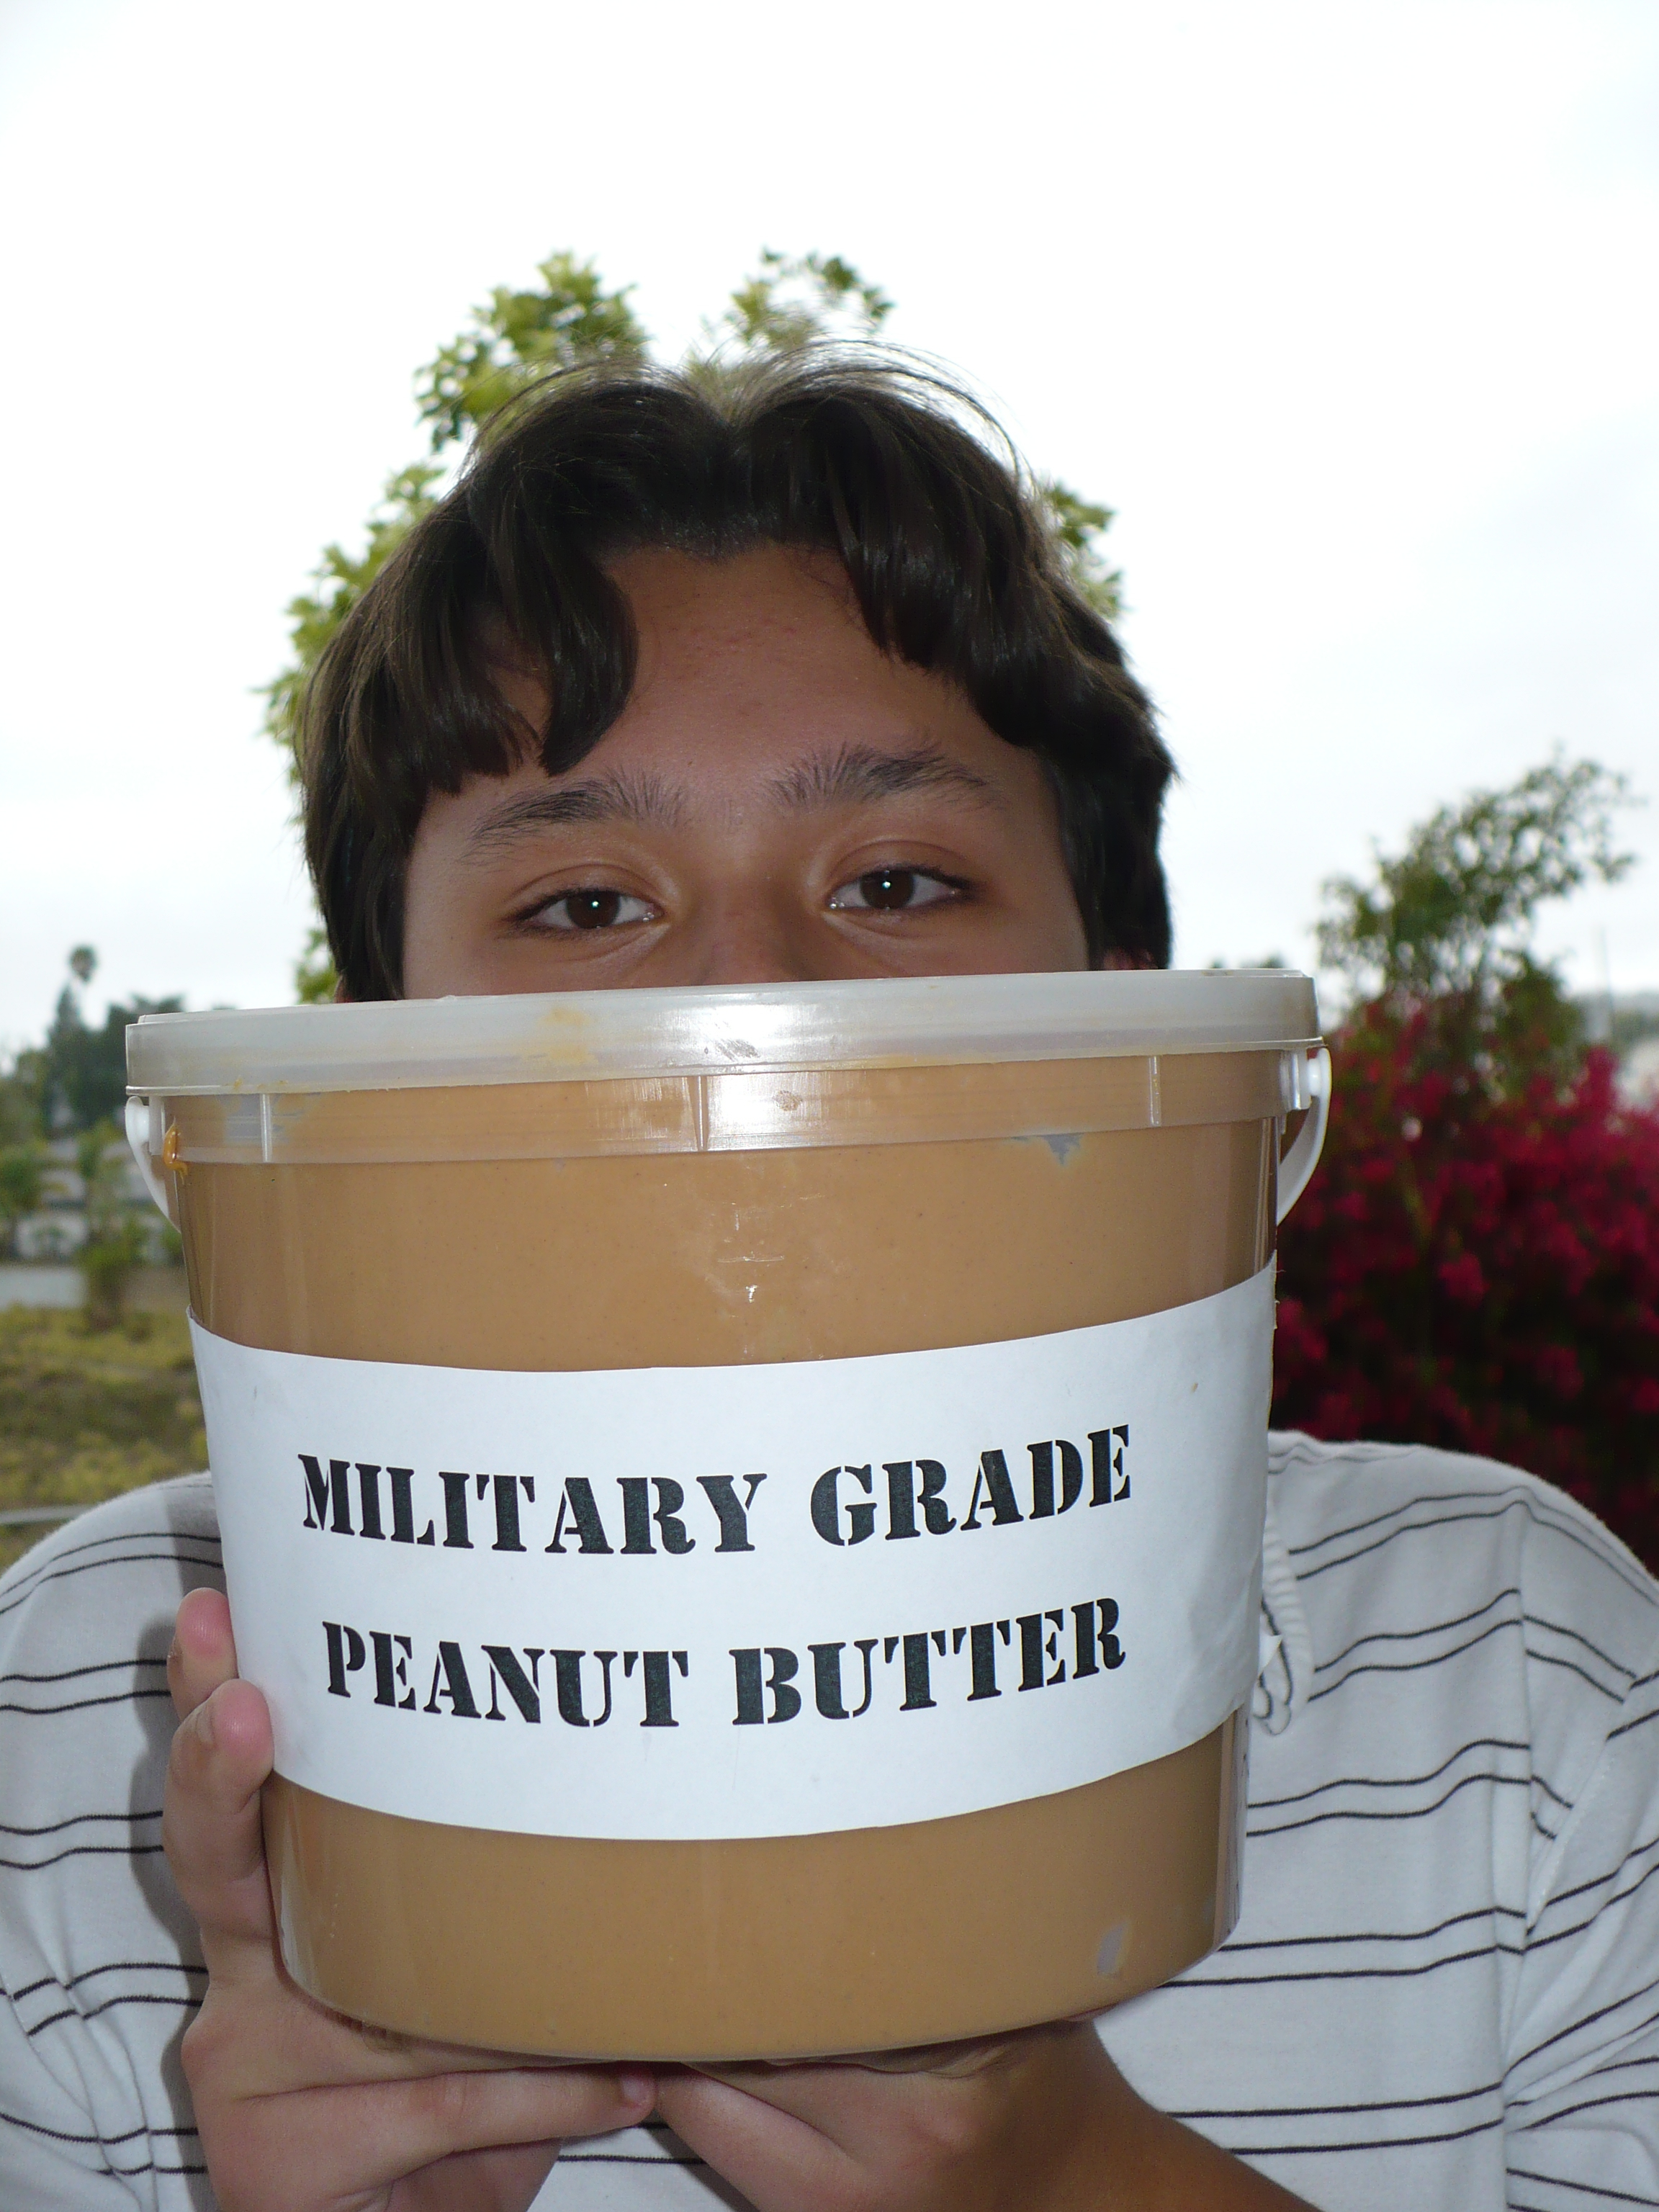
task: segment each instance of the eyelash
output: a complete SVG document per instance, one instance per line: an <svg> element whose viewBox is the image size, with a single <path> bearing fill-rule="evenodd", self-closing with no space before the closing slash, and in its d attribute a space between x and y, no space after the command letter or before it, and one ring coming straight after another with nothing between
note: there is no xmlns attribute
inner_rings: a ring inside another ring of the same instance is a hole
<svg viewBox="0 0 1659 2212"><path fill-rule="evenodd" d="M901 864L889 864L866 869L840 884L831 895L828 910L838 912L904 913L958 902L970 892L969 881L938 870ZM617 920L585 926L572 917L561 923L546 919L556 909L577 901L611 898L647 908L647 914L629 918L629 923L656 918L648 900L603 884L575 886L537 902L514 918L521 928L554 930L561 933L603 933L625 925ZM867 900L842 902L842 894L883 878L910 878L915 882L942 886L947 896L889 907Z"/></svg>
<svg viewBox="0 0 1659 2212"><path fill-rule="evenodd" d="M630 922L656 918L650 901L602 884L574 886L550 897L540 899L515 918L520 927L532 929L538 927L564 933L603 933L608 929L623 926L616 921L590 925L587 929L573 917L562 923L545 920L556 908L584 899L596 901L609 898L636 904L647 909L644 915L629 918Z"/></svg>
<svg viewBox="0 0 1659 2212"><path fill-rule="evenodd" d="M864 884L881 878L909 878L917 882L942 886L951 896L920 902L921 908L959 902L971 889L966 879L945 874L942 871L899 863L869 867L838 887L831 896L830 911L864 911L900 913L915 910L910 905L887 907L868 902L855 906L850 902L838 906L842 893L849 890L861 890Z"/></svg>

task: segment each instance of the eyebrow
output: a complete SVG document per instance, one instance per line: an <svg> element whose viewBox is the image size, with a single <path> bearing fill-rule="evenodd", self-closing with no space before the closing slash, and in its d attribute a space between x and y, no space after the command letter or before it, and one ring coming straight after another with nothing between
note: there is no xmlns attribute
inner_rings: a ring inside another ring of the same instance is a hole
<svg viewBox="0 0 1659 2212"><path fill-rule="evenodd" d="M684 817L684 794L666 787L654 777L617 773L589 778L559 789L523 794L505 799L488 811L467 835L467 848L489 853L545 827L622 821L635 826L673 827Z"/></svg>
<svg viewBox="0 0 1659 2212"><path fill-rule="evenodd" d="M929 745L893 750L860 743L796 765L769 786L778 804L794 811L866 802L920 792L957 794L978 805L1001 806L1004 797L989 780ZM624 821L635 827L676 828L684 818L687 794L654 777L623 772L588 778L561 788L514 796L491 808L467 835L466 849L483 856L549 827Z"/></svg>
<svg viewBox="0 0 1659 2212"><path fill-rule="evenodd" d="M866 744L843 745L836 754L798 764L770 786L775 794L786 806L805 808L864 802L917 792L957 793L981 805L1001 805L1002 795L989 780L928 744L892 751Z"/></svg>

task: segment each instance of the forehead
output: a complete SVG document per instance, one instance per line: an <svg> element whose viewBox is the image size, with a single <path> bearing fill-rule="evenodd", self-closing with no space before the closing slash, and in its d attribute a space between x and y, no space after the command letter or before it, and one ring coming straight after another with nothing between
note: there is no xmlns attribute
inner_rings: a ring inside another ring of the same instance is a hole
<svg viewBox="0 0 1659 2212"><path fill-rule="evenodd" d="M629 600L639 644L634 684L623 710L586 757L556 782L620 768L666 776L687 793L744 776L774 775L791 763L829 763L848 750L950 755L1018 787L1041 774L1035 761L993 734L956 684L881 651L868 635L845 574L831 555L775 545L714 561L653 547L617 558L609 571ZM538 680L506 652L494 664L498 686L532 729L544 725L548 702Z"/></svg>
<svg viewBox="0 0 1659 2212"><path fill-rule="evenodd" d="M858 706L915 714L943 705L966 706L955 685L881 653L868 635L844 572L834 556L803 549L769 546L719 560L696 557L661 547L635 550L607 564L629 603L638 642L634 682L624 711L600 741L602 747L659 741L670 726L684 733L696 720L729 728L732 719L797 717L810 708L818 723ZM540 678L504 633L490 640L491 673L498 690L532 729L544 725L549 701Z"/></svg>
<svg viewBox="0 0 1659 2212"><path fill-rule="evenodd" d="M639 636L635 682L623 712L579 762L549 777L532 746L507 777L468 778L456 800L434 794L422 830L428 842L439 819L483 850L555 824L607 823L672 831L700 820L754 823L763 815L797 823L834 807L893 805L939 817L992 810L1050 831L1054 803L1040 760L995 735L956 684L882 652L869 636L844 574L832 556L771 546L716 562L654 548L613 562L610 571L628 598ZM538 680L504 650L494 664L498 686L532 730L544 724L548 701Z"/></svg>
<svg viewBox="0 0 1659 2212"><path fill-rule="evenodd" d="M763 636L782 629L837 628L848 629L869 646L848 580L837 559L825 552L803 547L763 545L721 558L696 556L666 547L647 547L628 552L608 563L608 571L627 595L637 621L666 635L688 636L695 629L737 640Z"/></svg>
<svg viewBox="0 0 1659 2212"><path fill-rule="evenodd" d="M638 636L639 656L630 713L666 690L694 690L733 695L779 695L806 684L826 699L840 694L911 689L913 678L928 689L951 689L879 652L866 629L846 575L832 556L790 548L765 547L724 560L702 560L660 548L634 552L613 562L611 572L629 602Z"/></svg>

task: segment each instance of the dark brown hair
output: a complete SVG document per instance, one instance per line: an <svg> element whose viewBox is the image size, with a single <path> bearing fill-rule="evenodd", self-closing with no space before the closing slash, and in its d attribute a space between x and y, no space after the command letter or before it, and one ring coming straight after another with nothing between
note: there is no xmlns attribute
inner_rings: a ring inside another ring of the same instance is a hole
<svg viewBox="0 0 1659 2212"><path fill-rule="evenodd" d="M809 352L737 377L704 380L631 364L556 376L523 396L490 424L456 487L417 525L342 625L319 663L307 700L303 767L307 850L337 968L349 994L362 1000L400 995L404 877L416 830L432 791L455 792L469 775L503 775L533 751L554 775L579 763L622 711L634 682L636 641L629 606L605 566L629 550L660 546L714 560L771 544L830 551L842 565L877 647L957 684L992 732L1042 758L1055 793L1067 865L1093 958L1116 950L1140 963L1167 964L1170 923L1157 842L1171 762L1111 631L1070 580L1043 510L1012 463L991 448L996 428L951 387L906 367ZM490 678L491 635L503 628L551 700L545 728L530 732L503 702Z"/></svg>

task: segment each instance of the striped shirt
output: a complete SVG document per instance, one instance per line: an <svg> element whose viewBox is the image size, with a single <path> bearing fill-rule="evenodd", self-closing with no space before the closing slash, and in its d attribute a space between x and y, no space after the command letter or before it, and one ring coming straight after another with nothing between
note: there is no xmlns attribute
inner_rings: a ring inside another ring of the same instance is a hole
<svg viewBox="0 0 1659 2212"><path fill-rule="evenodd" d="M1206 1962L1102 2021L1106 2045L1139 2091L1324 2211L1572 2212L1659 2204L1659 1590L1623 1547L1574 1503L1534 1478L1484 1462L1404 1447L1323 1445L1292 1434L1273 1438L1264 1571L1264 1662L1252 1728L1243 1916L1232 1940ZM208 1482L192 1477L115 1500L46 1540L0 1583L0 2204L201 2211L213 2203L177 2058L179 2033L204 1982L198 1948L161 1854L161 1779L172 1725L163 1664L179 1595L220 1576ZM568 2145L538 2203L538 2212L710 2212L739 2200L662 2129Z"/></svg>

